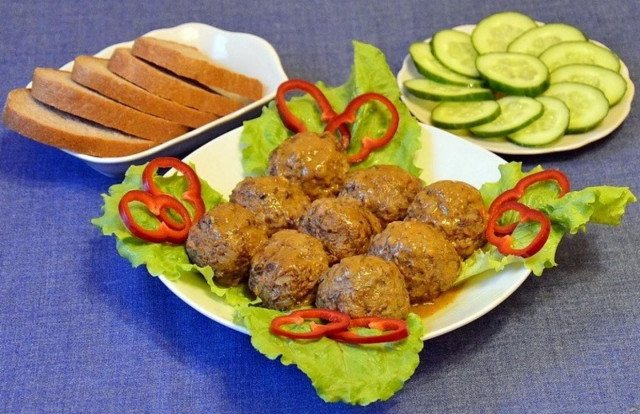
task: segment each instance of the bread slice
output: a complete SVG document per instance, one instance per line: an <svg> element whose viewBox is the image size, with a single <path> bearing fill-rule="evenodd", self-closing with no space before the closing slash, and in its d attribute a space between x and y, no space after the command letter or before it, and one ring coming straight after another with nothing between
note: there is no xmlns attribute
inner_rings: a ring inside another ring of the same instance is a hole
<svg viewBox="0 0 640 414"><path fill-rule="evenodd" d="M259 80L238 73L222 67L196 48L171 41L145 36L135 39L131 52L136 56L153 63L178 75L195 81L223 95L236 99L242 99L253 101L260 99L263 94L263 86Z"/></svg>
<svg viewBox="0 0 640 414"><path fill-rule="evenodd" d="M114 51L107 66L112 72L143 88L151 93L173 101L199 110L213 113L221 116L226 115L244 106L242 102L220 95L189 83L177 77L163 71L144 61L133 56L130 49L124 48L119 48Z"/></svg>
<svg viewBox="0 0 640 414"><path fill-rule="evenodd" d="M141 111L167 120L191 127L195 129L220 117L214 114L197 110L154 95L110 71L107 66L108 60L86 55L76 57L71 75L72 80L105 96Z"/></svg>
<svg viewBox="0 0 640 414"><path fill-rule="evenodd" d="M141 139L86 122L81 119L55 109L39 102L33 98L29 89L16 89L9 92L3 112L3 122L7 127L24 136L44 144L80 153L98 157L113 157L129 155L143 151L155 145L152 141Z"/></svg>

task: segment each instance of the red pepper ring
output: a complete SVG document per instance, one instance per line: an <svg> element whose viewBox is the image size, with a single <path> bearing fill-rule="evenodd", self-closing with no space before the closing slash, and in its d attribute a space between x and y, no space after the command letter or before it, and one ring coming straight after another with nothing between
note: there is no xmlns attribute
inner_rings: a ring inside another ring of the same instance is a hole
<svg viewBox="0 0 640 414"><path fill-rule="evenodd" d="M347 159L351 163L358 163L366 159L370 152L388 144L397 131L399 123L399 115L396 107L389 99L382 95L377 93L366 93L353 99L347 106L343 112L332 119L324 130L335 134L335 130L343 126L347 123L351 123L355 122L356 113L358 109L366 103L372 100L376 100L384 104L391 114L391 122L386 132L382 137L375 139L368 137L363 138L361 150L356 154L352 155Z"/></svg>
<svg viewBox="0 0 640 414"><path fill-rule="evenodd" d="M196 223L202 217L206 210L201 191L201 184L196 173L189 165L178 159L173 157L158 157L149 162L143 171L142 178L143 188L150 193L154 195L167 194L156 186L153 178L159 168L173 168L182 173L188 184L187 189L182 195L183 199L194 207L194 214L191 222ZM161 212L160 218L170 227L179 230L180 228L177 222L173 221L168 215Z"/></svg>
<svg viewBox="0 0 640 414"><path fill-rule="evenodd" d="M409 336L408 326L404 320L387 318L373 317L365 317L361 318L352 319L349 328L363 327L383 331L380 335L365 336L353 331L346 330L329 335L331 338L337 341L354 344L368 344L399 341Z"/></svg>
<svg viewBox="0 0 640 414"><path fill-rule="evenodd" d="M182 203L172 196L165 194L155 195L146 191L138 190L131 190L124 194L119 203L119 213L125 226L135 237L154 243L167 242L175 244L181 244L186 240L191 226L191 219L188 211ZM158 228L154 230L145 228L135 221L130 208L130 203L135 201L143 203L152 214L160 220ZM178 228L179 222L175 221L171 218L171 225L166 220L169 210L172 210L179 214L182 220L182 226Z"/></svg>
<svg viewBox="0 0 640 414"><path fill-rule="evenodd" d="M343 313L337 311L326 309L305 309L296 311L288 315L278 316L271 321L270 330L273 334L286 337L293 339L317 339L344 330L349 326L350 320L349 316ZM294 324L299 325L310 319L320 319L330 322L326 324L319 324L312 320L310 322L311 331L307 332L297 332L284 329L283 326Z"/></svg>
<svg viewBox="0 0 640 414"><path fill-rule="evenodd" d="M316 101L321 111L321 120L326 123L333 119L337 114L324 94L316 85L307 81L300 79L290 79L280 84L277 90L275 99L277 108L282 121L286 128L296 133L308 131L306 125L291 112L288 108L285 95L288 92L295 90L306 92ZM348 147L350 139L350 132L345 124L340 130L342 137L342 144L345 149Z"/></svg>
<svg viewBox="0 0 640 414"><path fill-rule="evenodd" d="M509 201L515 201L519 200L530 186L538 182L549 180L555 180L560 188L560 192L558 196L560 198L570 191L570 183L568 178L562 171L555 169L550 169L527 175L519 180L513 188L502 193L492 202L488 210L488 215L492 216L494 212L500 204ZM518 222L505 225L496 224L495 229L495 234L509 234L514 231Z"/></svg>
<svg viewBox="0 0 640 414"><path fill-rule="evenodd" d="M531 208L521 203L514 201L506 201L495 208L493 213L489 219L486 231L486 235L488 242L496 246L499 252L505 255L514 255L526 258L535 254L540 251L550 236L551 224L549 218L542 212ZM504 213L512 210L518 212L520 217L518 223L523 223L531 221L537 221L540 225L540 230L528 246L518 249L512 247L512 243L513 239L511 234L503 235L499 235L496 231L497 222Z"/></svg>

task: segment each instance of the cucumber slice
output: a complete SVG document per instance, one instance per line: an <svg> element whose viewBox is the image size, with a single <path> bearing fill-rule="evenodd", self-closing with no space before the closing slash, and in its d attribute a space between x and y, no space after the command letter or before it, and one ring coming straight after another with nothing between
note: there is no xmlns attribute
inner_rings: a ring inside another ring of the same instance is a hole
<svg viewBox="0 0 640 414"><path fill-rule="evenodd" d="M591 130L605 118L609 109L609 104L604 94L598 89L592 86L580 83L572 82L562 82L553 84L544 92L543 96L550 96L559 99L565 103L569 109L570 113L569 122L566 133L570 134L575 133L581 133Z"/></svg>
<svg viewBox="0 0 640 414"><path fill-rule="evenodd" d="M542 53L539 57L547 66L551 72L557 68L565 65L579 63L597 65L618 72L620 68L620 60L613 52L606 48L599 46L594 43L587 41L571 41L559 43L550 47Z"/></svg>
<svg viewBox="0 0 640 414"><path fill-rule="evenodd" d="M604 94L608 101L610 106L617 104L622 98L626 92L627 88L627 83L623 77L617 72L599 66L583 64L573 64L562 66L554 70L550 75L550 83L569 82L573 82L582 83L593 86L601 90Z"/></svg>
<svg viewBox="0 0 640 414"><path fill-rule="evenodd" d="M411 79L404 82L404 86L409 93L419 98L435 101L468 101L489 100L494 98L491 90L485 88L473 87L465 87L461 86L444 84L427 79Z"/></svg>
<svg viewBox="0 0 640 414"><path fill-rule="evenodd" d="M575 27L564 23L553 23L533 28L523 33L511 42L506 49L510 52L517 52L529 54L534 56L538 56L548 48L558 43L569 41L585 41L587 38L582 31Z"/></svg>
<svg viewBox="0 0 640 414"><path fill-rule="evenodd" d="M491 122L470 128L471 132L476 136L485 138L506 136L530 124L543 115L543 104L533 98L527 97L505 96L497 101L500 107L501 111L500 115Z"/></svg>
<svg viewBox="0 0 640 414"><path fill-rule="evenodd" d="M525 146L538 146L548 144L564 136L564 134L569 123L569 117L570 115L568 107L560 100L552 97L541 96L536 98L543 106L543 112L542 116L527 126L515 132L508 135L508 139L517 144Z"/></svg>
<svg viewBox="0 0 640 414"><path fill-rule="evenodd" d="M549 73L545 64L540 61L537 57L530 55L521 53L501 52L494 52L479 56L476 60L476 65L480 73L488 82L490 88L507 94L523 96L534 96L543 92L549 86Z"/></svg>
<svg viewBox="0 0 640 414"><path fill-rule="evenodd" d="M443 102L437 105L433 110L431 114L431 121L434 126L447 129L455 129L468 128L490 122L499 116L501 110L499 104L493 100L488 100L484 101L464 102Z"/></svg>
<svg viewBox="0 0 640 414"><path fill-rule="evenodd" d="M493 52L500 52L507 51L507 47L512 41L523 33L537 26L534 20L523 14L516 12L503 12L494 14L483 19L476 25L471 35L472 43L475 49L479 54L483 54Z"/></svg>
<svg viewBox="0 0 640 414"><path fill-rule="evenodd" d="M475 61L477 54L471 42L471 36L466 33L450 29L446 29L438 32L434 35L431 42L432 52L438 61L451 70L464 76L478 78L479 74L475 65Z"/></svg>
<svg viewBox="0 0 640 414"><path fill-rule="evenodd" d="M483 82L482 80L461 75L449 69L443 65L432 55L430 43L424 42L417 42L410 45L409 49L409 53L418 72L427 78L431 79L438 82L464 86L482 86Z"/></svg>

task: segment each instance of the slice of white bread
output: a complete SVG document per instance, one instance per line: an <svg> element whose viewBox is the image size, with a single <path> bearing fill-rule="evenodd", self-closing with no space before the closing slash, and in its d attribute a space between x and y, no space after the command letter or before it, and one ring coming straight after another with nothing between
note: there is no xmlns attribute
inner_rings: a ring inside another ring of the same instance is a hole
<svg viewBox="0 0 640 414"><path fill-rule="evenodd" d="M110 157L125 156L143 151L155 145L153 141L141 139L90 123L39 102L32 97L30 90L22 88L10 91L3 111L3 122L9 128L18 133L41 143L76 152L98 157Z"/></svg>
<svg viewBox="0 0 640 414"><path fill-rule="evenodd" d="M72 80L105 96L146 113L174 122L194 128L201 126L218 118L218 116L208 112L199 111L155 95L117 75L108 69L108 60L86 55L82 55L75 58L71 76Z"/></svg>
<svg viewBox="0 0 640 414"><path fill-rule="evenodd" d="M189 131L188 127L147 114L112 100L78 84L72 80L69 72L47 68L35 68L32 80L32 94L35 99L61 110L102 125L142 138L148 139L160 143L181 135Z"/></svg>
<svg viewBox="0 0 640 414"><path fill-rule="evenodd" d="M152 93L183 105L222 116L230 113L244 106L242 102L220 95L189 83L133 56L130 49L124 48L118 48L113 53L108 64L109 70Z"/></svg>
<svg viewBox="0 0 640 414"><path fill-rule="evenodd" d="M195 81L223 95L236 99L242 99L253 101L260 99L263 94L263 86L259 80L246 76L223 67L215 62L205 54L193 47L171 41L145 36L136 39L131 50L134 55L170 71L178 75Z"/></svg>

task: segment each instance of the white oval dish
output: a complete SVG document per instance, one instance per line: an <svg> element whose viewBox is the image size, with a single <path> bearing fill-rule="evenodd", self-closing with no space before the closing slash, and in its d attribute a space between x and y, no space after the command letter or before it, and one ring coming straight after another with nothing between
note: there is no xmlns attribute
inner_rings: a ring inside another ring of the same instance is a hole
<svg viewBox="0 0 640 414"><path fill-rule="evenodd" d="M262 98L229 114L164 143L139 153L120 157L96 157L64 150L69 154L84 161L91 167L104 175L118 177L122 176L128 167L133 164L142 164L157 156L173 156L184 155L220 135L241 125L244 120L253 118L259 115L262 106L274 98L278 85L288 79L277 53L271 44L261 38L251 34L226 31L202 23L187 23L174 27L155 30L145 34L145 36L152 36L194 46L222 65L234 71L259 79L265 85ZM117 47L130 47L134 41L130 41L109 46L94 55L97 57L108 58ZM72 61L59 68L70 71L74 65Z"/></svg>
<svg viewBox="0 0 640 414"><path fill-rule="evenodd" d="M443 179L462 180L478 188L484 183L499 180L498 165L505 162L502 158L482 148L460 139L449 133L428 125L422 125L422 147L416 156L416 164L423 169L421 178L427 182ZM510 267L500 272L492 272L471 279L463 285L450 303L430 316L423 318L425 333L422 340L433 338L458 328L480 317L501 303L523 283L530 273L523 265ZM241 127L228 132L198 149L183 160L195 164L197 173L215 189L227 197L238 182L244 178L241 162L241 153L239 141L242 131ZM161 276L161 280L169 289L190 306L210 318L228 327L247 334L246 329L233 323L233 308L223 303L219 297L211 293L204 279L196 276L171 281Z"/></svg>
<svg viewBox="0 0 640 414"><path fill-rule="evenodd" d="M568 134L548 145L537 147L526 147L517 145L505 139L485 139L473 137L466 131L449 131L460 137L495 153L518 155L530 155L565 151L576 149L603 138L607 136L621 124L630 112L631 104L635 90L634 85L629 76L628 68L621 59L621 66L620 73L627 82L627 90L620 102L611 108L603 121L593 130L580 134ZM406 54L401 68L397 75L397 82L402 94L401 98L415 117L422 123L431 124L431 109L435 103L417 98L408 93L403 84L406 80L423 77L417 70L410 56ZM476 25L465 25L452 28L467 33L471 33ZM594 41L594 43L604 46L600 43Z"/></svg>

